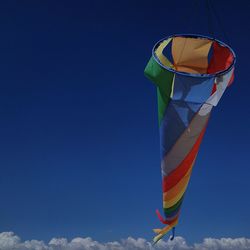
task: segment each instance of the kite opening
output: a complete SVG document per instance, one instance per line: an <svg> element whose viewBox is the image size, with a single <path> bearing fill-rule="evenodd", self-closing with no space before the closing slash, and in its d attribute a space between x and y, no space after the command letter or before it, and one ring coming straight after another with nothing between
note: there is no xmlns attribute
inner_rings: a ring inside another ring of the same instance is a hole
<svg viewBox="0 0 250 250"><path fill-rule="evenodd" d="M163 67L168 70L178 74L190 75L199 77L216 76L223 74L229 71L233 68L235 61L235 53L229 46L222 42L216 39L210 37L199 35L183 34L185 35L176 35L165 38L161 40L154 46L153 51L153 56L158 63Z"/></svg>

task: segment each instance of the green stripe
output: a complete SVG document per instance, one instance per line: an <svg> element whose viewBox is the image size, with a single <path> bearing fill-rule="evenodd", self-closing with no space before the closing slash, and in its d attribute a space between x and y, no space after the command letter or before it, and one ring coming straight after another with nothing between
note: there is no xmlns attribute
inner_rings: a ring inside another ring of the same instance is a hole
<svg viewBox="0 0 250 250"><path fill-rule="evenodd" d="M163 119L166 107L167 107L170 100L170 96L169 98L166 94L165 96L163 90L158 87L157 86L157 90L158 106L158 117L159 127L161 123L161 122Z"/></svg>
<svg viewBox="0 0 250 250"><path fill-rule="evenodd" d="M174 73L167 70L163 68L157 63L153 57L151 57L144 71L145 74L151 81L157 85L158 106L158 110L159 124L160 125L164 115L166 107L167 107L170 100L170 95L171 97L173 79Z"/></svg>
<svg viewBox="0 0 250 250"><path fill-rule="evenodd" d="M166 215L170 214L174 211L178 209L181 205L184 197L184 194L181 199L174 205L173 206L168 208L164 208L164 212Z"/></svg>

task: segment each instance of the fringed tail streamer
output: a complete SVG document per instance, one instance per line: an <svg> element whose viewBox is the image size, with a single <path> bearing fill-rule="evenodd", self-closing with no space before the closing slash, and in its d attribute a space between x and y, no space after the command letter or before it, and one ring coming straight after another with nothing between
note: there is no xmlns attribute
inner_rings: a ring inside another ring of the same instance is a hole
<svg viewBox="0 0 250 250"><path fill-rule="evenodd" d="M157 210L156 212L159 219L163 224L167 224L168 225L161 229L153 229L153 231L157 234L153 239L153 245L154 245L168 233L171 229L173 230L173 234L171 238L172 241L174 238L174 234L175 226L177 225L178 221L178 217L174 220L171 222L167 221L169 220L164 220L159 211Z"/></svg>

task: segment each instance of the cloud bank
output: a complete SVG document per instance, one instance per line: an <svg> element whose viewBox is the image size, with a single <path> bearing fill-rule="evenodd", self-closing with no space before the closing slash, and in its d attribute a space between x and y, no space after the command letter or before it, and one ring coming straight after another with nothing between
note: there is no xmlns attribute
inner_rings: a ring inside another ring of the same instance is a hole
<svg viewBox="0 0 250 250"><path fill-rule="evenodd" d="M200 243L196 243L192 245L188 245L184 238L180 237L176 237L173 241L160 241L156 246L152 246L152 244L146 240L142 238L135 239L131 237L118 241L109 242L103 243L96 241L89 237L83 238L79 237L75 238L70 241L65 238L52 238L47 244L43 241L35 240L22 241L20 237L16 235L12 232L4 232L0 234L0 249L3 250L250 250L250 239L246 238L234 238L236 239L228 238L215 239L213 238L206 238Z"/></svg>

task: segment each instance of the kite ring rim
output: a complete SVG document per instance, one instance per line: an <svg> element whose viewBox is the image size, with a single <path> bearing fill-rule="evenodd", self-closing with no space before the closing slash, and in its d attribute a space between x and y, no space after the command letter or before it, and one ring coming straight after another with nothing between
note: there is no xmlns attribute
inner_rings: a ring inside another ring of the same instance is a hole
<svg viewBox="0 0 250 250"><path fill-rule="evenodd" d="M196 77L198 78L203 77L215 77L226 74L227 72L231 71L235 64L236 60L236 55L234 51L230 46L223 42L215 38L209 36L197 34L192 34L186 33L188 34L177 34L168 36L161 39L154 45L152 51L152 55L155 60L160 66L169 71L180 75ZM158 47L161 42L170 38L174 38L175 37L181 37L196 38L200 38L207 39L209 40L218 42L218 44L229 49L233 56L233 60L230 66L223 70L215 72L216 73L209 74L191 73L179 71L169 67L162 64L158 58L155 53L156 48Z"/></svg>

